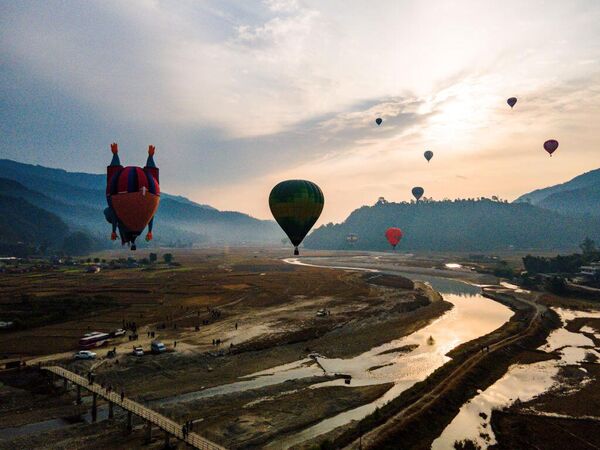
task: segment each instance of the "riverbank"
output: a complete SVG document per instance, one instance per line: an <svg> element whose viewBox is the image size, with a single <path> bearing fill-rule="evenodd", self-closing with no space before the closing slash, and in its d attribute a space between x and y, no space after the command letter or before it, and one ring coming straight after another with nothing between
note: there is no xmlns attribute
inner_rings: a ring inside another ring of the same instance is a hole
<svg viewBox="0 0 600 450"><path fill-rule="evenodd" d="M457 413L460 407L479 390L489 386L505 373L511 362L528 348L533 349L543 343L550 331L559 325L557 318L551 313L540 315L538 309L528 301L517 308L514 303L515 314L507 324L491 335L466 344L453 352L453 360L446 364L425 380L336 438L334 442L335 447L349 446L353 448L396 448L396 442L402 442L408 448L429 448L434 440ZM489 351L481 350L489 346Z"/></svg>

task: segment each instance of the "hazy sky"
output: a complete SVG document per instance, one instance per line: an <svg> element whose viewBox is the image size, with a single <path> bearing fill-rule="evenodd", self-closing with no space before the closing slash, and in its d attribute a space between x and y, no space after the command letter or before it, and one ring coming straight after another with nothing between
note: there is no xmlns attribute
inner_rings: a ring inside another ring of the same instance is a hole
<svg viewBox="0 0 600 450"><path fill-rule="evenodd" d="M322 222L343 220L353 209L383 196L392 201L409 200L411 187L421 185L435 199L499 195L510 200L529 190L565 181L600 164L600 0L432 1L211 0L149 1L0 1L0 157L87 172L102 172L110 159L109 143L118 141L123 164L143 165L148 144L155 143L163 190L223 209L239 210L264 219L270 217L267 200L272 185L285 178L307 178L319 184L327 197ZM552 159L542 150L543 141L553 138L561 143ZM520 98L513 111L505 103L509 96ZM428 165L422 155L427 148L436 154ZM385 120L379 128L373 122L378 115Z"/></svg>

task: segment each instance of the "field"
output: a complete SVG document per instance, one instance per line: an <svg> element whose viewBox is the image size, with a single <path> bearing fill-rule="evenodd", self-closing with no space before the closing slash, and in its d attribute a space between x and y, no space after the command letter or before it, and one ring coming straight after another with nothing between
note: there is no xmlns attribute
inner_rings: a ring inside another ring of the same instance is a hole
<svg viewBox="0 0 600 450"><path fill-rule="evenodd" d="M79 267L40 273L9 274L0 278L0 313L6 317L18 313L23 329L0 334L2 358L23 358L30 366L51 361L83 374L92 369L99 380L179 421L203 418L197 429L204 435L233 448L255 445L380 397L390 385L308 388L311 383L334 381L336 377L322 373L311 361L305 363L316 378L280 383L204 400L187 399L184 403L165 401L241 380L245 376L279 365L294 363L314 353L335 357L349 357L416 330L450 308L432 289L401 277L297 266L281 262L284 253L247 250L199 250L174 253L178 266L156 264L151 267L109 270L91 274ZM78 417L83 407L73 405L73 393L63 392L31 368L16 376L2 375L0 393L7 403L0 411L0 420L14 427L52 418ZM103 422L95 428L74 419L74 425L29 437L16 437L12 444L30 446L47 442L65 441L73 448L95 446L76 433L77 428L98 434L98 446L104 445L101 437L118 424ZM138 341L123 337L113 340L108 347L98 349L99 361L73 361L79 338L88 331L111 331L133 321L137 326ZM152 334L167 345L168 353L137 358L128 354L133 345L142 345L148 352ZM114 441L115 447L143 444L128 437ZM103 358L115 346L117 358ZM65 310L65 299L68 303L79 307ZM109 259L116 256L107 254L99 256ZM35 308L23 307L24 300Z"/></svg>

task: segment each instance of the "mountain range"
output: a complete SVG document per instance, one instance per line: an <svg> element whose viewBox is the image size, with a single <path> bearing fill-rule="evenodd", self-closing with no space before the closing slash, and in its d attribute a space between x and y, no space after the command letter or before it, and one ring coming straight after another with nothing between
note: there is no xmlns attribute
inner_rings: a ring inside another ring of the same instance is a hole
<svg viewBox="0 0 600 450"><path fill-rule="evenodd" d="M395 203L379 201L374 206L364 206L356 210L341 224L330 224L317 228L305 241L306 247L324 249L342 249L387 250L391 247L383 237L387 227L400 227L405 235L399 245L402 250L413 251L431 250L450 251L487 251L507 249L536 250L553 250L566 249L571 250L587 237L600 241L600 217L571 217L526 203L510 203L483 199L471 200L428 201ZM357 234L358 240L352 244L346 241L349 234Z"/></svg>
<svg viewBox="0 0 600 450"><path fill-rule="evenodd" d="M363 206L355 210L342 223L324 225L314 230L305 240L305 247L320 249L341 249L382 250L390 248L382 235L389 226L397 226L403 229L405 235L400 245L403 250L484 251L503 249L550 250L572 249L587 236L600 242L600 168L579 176L568 182L530 192L510 203L488 199L391 203L379 200L374 206ZM32 247L48 247L53 250L64 248L63 242L74 233L84 233L92 239L96 248L110 248L119 244L109 241L110 225L104 221L105 195L105 175L78 173L0 159L0 253L11 253L17 243ZM221 211L209 206L196 203L184 197L161 193L161 202L156 217L153 245L169 246L257 244L262 245L279 244L284 235L274 221L260 220L239 212ZM356 234L359 240L351 245L347 241L348 234Z"/></svg>
<svg viewBox="0 0 600 450"><path fill-rule="evenodd" d="M511 203L482 198L465 200L392 203L379 201L373 206L364 206L356 210L343 222L319 227L305 240L305 245L310 248L384 250L390 248L382 235L389 226L401 227L405 235L400 245L405 250L485 251L507 249L532 250L573 250L586 236L600 242L600 168L578 176L567 182L533 191L521 196ZM358 240L352 244L346 241L349 234L358 234Z"/></svg>
<svg viewBox="0 0 600 450"><path fill-rule="evenodd" d="M11 242L16 238L10 230L12 223L20 223L18 218L21 208L29 212L34 208L45 213L39 217L42 229L46 229L46 222L54 228L62 228L59 236L65 236L67 232L85 231L103 245L109 245L110 225L104 220L103 211L106 206L105 188L106 176L99 174L75 173L59 169L21 163L5 159L0 161L0 194L4 199L4 205L22 205L14 209L11 216L0 222L0 241ZM283 235L274 221L260 220L239 212L220 211L210 206L196 203L184 197L162 192L160 207L155 218L155 237L157 245L183 245L221 243L226 244L258 244L279 243ZM19 235L20 240L41 243L34 232L29 239ZM56 242L57 233L50 235L50 242ZM30 224L29 228L35 228L36 224ZM144 241L139 239L141 246Z"/></svg>
<svg viewBox="0 0 600 450"><path fill-rule="evenodd" d="M600 217L600 169L596 169L578 176L567 182L560 184L536 190L521 196L515 200L516 203L523 202L527 202L540 207L572 216L593 216Z"/></svg>

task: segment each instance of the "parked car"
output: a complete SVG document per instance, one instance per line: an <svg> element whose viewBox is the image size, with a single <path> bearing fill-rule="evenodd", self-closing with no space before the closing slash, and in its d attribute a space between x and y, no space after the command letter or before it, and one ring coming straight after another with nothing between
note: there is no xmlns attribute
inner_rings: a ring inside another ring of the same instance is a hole
<svg viewBox="0 0 600 450"><path fill-rule="evenodd" d="M166 346L161 342L157 341L153 341L151 344L151 349L152 353L157 354L162 353L166 351Z"/></svg>
<svg viewBox="0 0 600 450"><path fill-rule="evenodd" d="M94 359L96 358L97 354L91 351L85 350L81 350L83 351L78 351L74 356L75 359L81 359L85 360Z"/></svg>
<svg viewBox="0 0 600 450"><path fill-rule="evenodd" d="M132 355L137 356L142 356L144 355L144 351L142 347L134 347L132 353Z"/></svg>
<svg viewBox="0 0 600 450"><path fill-rule="evenodd" d="M118 329L114 331L113 334L115 337L122 336L126 334L126 330L122 329Z"/></svg>

